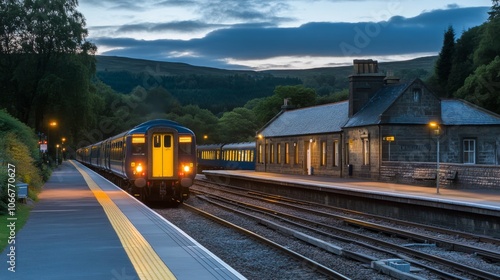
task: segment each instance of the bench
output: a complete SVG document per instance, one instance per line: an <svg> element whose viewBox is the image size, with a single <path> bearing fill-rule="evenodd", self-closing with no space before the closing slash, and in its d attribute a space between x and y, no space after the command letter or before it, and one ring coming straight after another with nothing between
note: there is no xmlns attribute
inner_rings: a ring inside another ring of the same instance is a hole
<svg viewBox="0 0 500 280"><path fill-rule="evenodd" d="M457 178L458 171L448 171L446 175L446 179L449 180L456 180Z"/></svg>

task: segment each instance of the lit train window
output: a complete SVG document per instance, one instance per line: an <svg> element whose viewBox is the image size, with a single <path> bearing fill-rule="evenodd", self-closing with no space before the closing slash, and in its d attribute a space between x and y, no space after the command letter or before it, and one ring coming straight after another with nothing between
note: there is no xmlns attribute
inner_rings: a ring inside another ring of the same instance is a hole
<svg viewBox="0 0 500 280"><path fill-rule="evenodd" d="M179 138L179 142L182 143L191 143L192 141L192 137L190 136L180 136Z"/></svg>

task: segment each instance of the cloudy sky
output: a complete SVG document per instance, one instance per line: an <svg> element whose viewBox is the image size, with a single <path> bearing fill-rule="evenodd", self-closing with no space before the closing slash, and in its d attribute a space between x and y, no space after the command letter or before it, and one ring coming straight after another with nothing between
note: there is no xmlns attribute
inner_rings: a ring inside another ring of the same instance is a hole
<svg viewBox="0 0 500 280"><path fill-rule="evenodd" d="M464 30L481 24L487 20L487 12L492 4L491 0L402 0L396 1L374 0L140 0L80 0L79 10L85 16L89 33L89 40L97 45L99 54L164 61L181 62L197 65L229 69L273 69L327 67L350 64L352 59L373 58L381 61L402 60L437 54L442 46L443 35L448 26L452 25L458 37Z"/></svg>

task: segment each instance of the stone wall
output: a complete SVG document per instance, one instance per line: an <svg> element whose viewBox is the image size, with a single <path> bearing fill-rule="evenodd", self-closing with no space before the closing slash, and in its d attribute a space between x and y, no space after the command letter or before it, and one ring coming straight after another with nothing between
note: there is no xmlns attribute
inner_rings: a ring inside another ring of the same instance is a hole
<svg viewBox="0 0 500 280"><path fill-rule="evenodd" d="M441 188L463 189L486 188L500 189L500 166L496 165L483 165L461 164L440 163L439 179ZM380 181L418 185L429 186L431 187L436 186L436 163L395 162L383 162L380 168Z"/></svg>

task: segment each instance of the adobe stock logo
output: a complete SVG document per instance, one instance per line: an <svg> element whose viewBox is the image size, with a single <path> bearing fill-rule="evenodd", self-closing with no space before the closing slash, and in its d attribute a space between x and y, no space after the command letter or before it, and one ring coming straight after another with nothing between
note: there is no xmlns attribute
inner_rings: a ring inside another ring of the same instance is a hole
<svg viewBox="0 0 500 280"><path fill-rule="evenodd" d="M386 9L376 12L372 12L372 21L365 23L363 29L356 25L354 28L354 36L352 42L342 42L338 45L344 56L350 57L348 56L358 55L362 53L362 50L368 47L374 38L376 38L389 23L389 19L394 16L400 13L402 9L401 8L400 2L393 2L388 4Z"/></svg>

